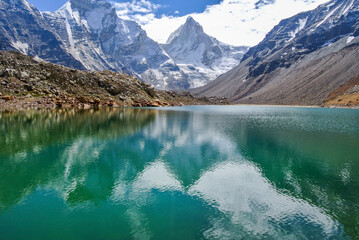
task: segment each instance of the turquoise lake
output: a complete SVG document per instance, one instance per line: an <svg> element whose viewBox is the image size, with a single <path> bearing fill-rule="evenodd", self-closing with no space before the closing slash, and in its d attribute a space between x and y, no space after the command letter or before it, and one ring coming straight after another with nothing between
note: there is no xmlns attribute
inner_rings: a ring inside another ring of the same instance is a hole
<svg viewBox="0 0 359 240"><path fill-rule="evenodd" d="M220 239L359 239L359 110L349 109L298 108L250 106L190 106L158 109L112 109L77 111L73 110L8 112L0 113L0 240L20 240L135 239L164 239L169 240Z"/></svg>

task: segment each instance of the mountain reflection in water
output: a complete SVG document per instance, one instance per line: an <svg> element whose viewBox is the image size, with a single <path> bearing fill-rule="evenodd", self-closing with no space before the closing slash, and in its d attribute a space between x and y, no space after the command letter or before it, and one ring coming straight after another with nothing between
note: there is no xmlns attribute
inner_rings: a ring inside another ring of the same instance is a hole
<svg viewBox="0 0 359 240"><path fill-rule="evenodd" d="M247 239L259 238L278 239L337 239L356 238L358 234L359 212L358 197L359 115L357 111L343 110L257 107L186 107L161 110L143 109L123 109L91 111L66 111L2 113L0 117L0 239L28 238L73 239Z"/></svg>

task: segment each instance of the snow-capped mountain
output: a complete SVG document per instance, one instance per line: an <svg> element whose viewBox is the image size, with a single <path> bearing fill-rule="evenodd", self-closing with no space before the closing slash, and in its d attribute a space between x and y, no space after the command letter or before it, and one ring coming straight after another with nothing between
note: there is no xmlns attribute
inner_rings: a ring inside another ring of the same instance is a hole
<svg viewBox="0 0 359 240"><path fill-rule="evenodd" d="M0 50L14 50L32 56L36 56L44 60L55 63L80 69L84 69L83 65L68 53L61 41L52 30L50 26L46 22L41 13L34 7L25 0L0 0Z"/></svg>
<svg viewBox="0 0 359 240"><path fill-rule="evenodd" d="M170 36L166 44L161 45L168 54L180 68L184 72L189 76L189 81L192 88L199 87L204 85L213 80L220 75L228 71L237 65L238 65L244 54L248 49L248 47L237 47L228 45L220 42L216 39L208 35L203 31L203 27L191 17L188 17L185 23L174 32Z"/></svg>
<svg viewBox="0 0 359 240"><path fill-rule="evenodd" d="M204 33L202 27L192 18L188 18L186 23L171 35L167 44L161 45L149 38L144 30L136 22L119 18L114 7L106 0L71 0L55 12L40 12L25 0L0 0L0 50L16 50L28 55L35 56L51 62L81 69L94 70L102 70L106 69L128 73L160 89L182 90L194 87L202 86L237 65L247 49L246 47L235 47L220 42Z"/></svg>
<svg viewBox="0 0 359 240"><path fill-rule="evenodd" d="M157 88L164 89L187 89L189 85L187 77L166 53L157 43L147 36L146 32L135 22L121 19L117 15L115 9L105 0L71 0L56 12L48 12L44 13L44 17L48 20L53 28L64 42L69 52L89 70L97 70L108 69L117 70L134 74L144 81L153 85Z"/></svg>
<svg viewBox="0 0 359 240"><path fill-rule="evenodd" d="M236 67L205 86L194 91L206 95L228 96L232 101L243 103L292 104L321 104L326 97L332 92L350 80L359 75L359 0L332 0L311 11L301 13L288 19L283 20L268 33L263 41L250 49L244 56L240 64Z"/></svg>

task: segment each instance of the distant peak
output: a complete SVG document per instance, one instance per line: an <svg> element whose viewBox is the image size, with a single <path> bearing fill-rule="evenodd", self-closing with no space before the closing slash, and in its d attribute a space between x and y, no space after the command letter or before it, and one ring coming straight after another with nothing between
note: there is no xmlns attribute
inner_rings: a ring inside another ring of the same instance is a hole
<svg viewBox="0 0 359 240"><path fill-rule="evenodd" d="M198 34L204 33L203 31L203 27L196 21L190 16L189 16L186 21L184 25L182 25L182 31L186 32L190 31L190 32L192 31Z"/></svg>
<svg viewBox="0 0 359 240"><path fill-rule="evenodd" d="M186 20L187 22L191 21L195 21L192 16L188 16Z"/></svg>
<svg viewBox="0 0 359 240"><path fill-rule="evenodd" d="M184 24L192 24L201 25L196 21L195 21L193 17L189 16L188 16L186 20L186 23Z"/></svg>
<svg viewBox="0 0 359 240"><path fill-rule="evenodd" d="M190 39L193 39L198 37L199 36L207 35L204 33L203 28L201 25L190 16L188 16L185 23L182 25L174 32L170 35L167 41L167 44L171 43L174 39L179 38L184 38L186 39L190 37L188 36L191 36Z"/></svg>

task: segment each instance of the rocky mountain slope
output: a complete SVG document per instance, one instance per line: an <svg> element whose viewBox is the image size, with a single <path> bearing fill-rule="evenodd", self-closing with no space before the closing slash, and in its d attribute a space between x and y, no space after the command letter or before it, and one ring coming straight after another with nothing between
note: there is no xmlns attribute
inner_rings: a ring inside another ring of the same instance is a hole
<svg viewBox="0 0 359 240"><path fill-rule="evenodd" d="M283 20L268 33L262 42L248 51L244 56L240 64L232 70L224 74L212 82L201 88L193 91L205 95L227 96L230 100L240 103L319 105L334 91L344 85L359 74L359 0L333 0L311 11L301 13L288 19Z"/></svg>
<svg viewBox="0 0 359 240"><path fill-rule="evenodd" d="M358 75L337 89L332 92L324 101L324 105L329 106L359 106L359 75Z"/></svg>
<svg viewBox="0 0 359 240"><path fill-rule="evenodd" d="M225 104L228 102L223 98L198 98L186 92L179 93L155 90L152 86L126 74L117 73L108 70L96 72L81 71L46 62L38 62L33 58L17 52L6 52L0 51L0 109L19 108L34 108L75 107L86 108L104 106L151 106L155 107L162 106L168 106L190 104Z"/></svg>
<svg viewBox="0 0 359 240"><path fill-rule="evenodd" d="M189 86L186 76L173 61L157 43L148 37L146 33L136 22L123 20L118 17L114 8L105 0L69 0L62 8L55 12L44 13L45 18L60 37L74 57L80 61L88 70L101 70L108 69L130 73L151 84L160 89L187 89Z"/></svg>
<svg viewBox="0 0 359 240"><path fill-rule="evenodd" d="M188 17L185 23L174 32L170 36L166 44L163 44L162 47L180 68L184 72L189 76L189 81L191 88L203 86L213 80L220 75L230 70L238 65L244 54L248 49L248 47L237 47L222 43L216 39L208 35L203 31L203 27L191 17Z"/></svg>
<svg viewBox="0 0 359 240"><path fill-rule="evenodd" d="M68 53L61 41L53 32L50 26L46 22L41 13L34 7L24 0L0 0L0 50L15 50L31 56L36 56L47 61L48 61L66 66L71 66L80 69L84 69L83 65Z"/></svg>

